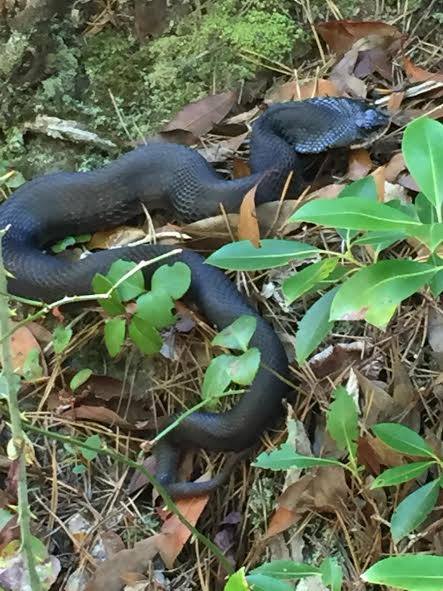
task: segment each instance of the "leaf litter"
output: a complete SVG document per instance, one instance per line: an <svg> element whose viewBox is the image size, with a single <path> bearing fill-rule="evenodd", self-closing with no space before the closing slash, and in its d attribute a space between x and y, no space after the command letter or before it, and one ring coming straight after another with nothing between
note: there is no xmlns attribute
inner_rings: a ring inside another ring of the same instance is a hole
<svg viewBox="0 0 443 591"><path fill-rule="evenodd" d="M331 385L352 383L360 405L357 454L366 471L364 488L357 490L342 468L331 467L275 473L272 478L245 465L214 497L182 502L179 506L190 521L218 543L233 564L248 554L252 565L264 561L269 550L276 559L288 552L289 545L283 535L298 535L294 553L329 555L332 543L351 572L359 572L390 549L383 527L398 499L391 491L369 491L369 482L387 467L402 466L407 459L372 436L369 428L378 421L397 421L410 425L436 443L441 441L439 406L439 369L431 355L440 352L438 327L434 318L426 324L419 318L420 304L405 302L386 333L360 323L342 323L302 368L291 363L291 380L302 393L291 412L302 420L293 444L301 454L324 453L330 458L339 453L328 437L324 416L330 404ZM182 589L199 583L201 572L218 573L217 559L198 541L191 542L190 532L173 516L167 516L146 497L147 482L134 471L104 455L85 463L82 477L72 471L84 458L67 443L58 449L44 435L37 438L38 462L29 468L32 480L37 467L45 484L33 508L43 526L54 513L62 527L51 546L66 548L73 567L78 560L95 578L80 577L82 591L119 590L124 586L158 580ZM89 367L97 356L97 370L79 390L72 394L63 364L57 365L48 348L48 328L37 322L16 333L16 368L22 372L28 353L37 350L34 365L41 364L42 374L26 389L28 416L39 425L82 438L98 435L108 447L136 459L146 439L145 430L161 422L161 417L183 408L181 401L198 400L203 369L208 363L212 330L197 314L183 337L179 329L168 344L168 364L160 359L146 367L131 357L109 380L109 361L100 352L96 326L91 330L87 317L79 319L72 351L61 358L69 364L81 348ZM327 67L318 68L317 54L302 66L294 78L276 78L266 94L265 104L314 96L387 97L391 111L407 117L438 107L439 86L419 87L422 82L442 81L426 51L420 54L420 39L413 60L404 51L405 33L386 22L332 21L315 25L331 54ZM253 194L246 199L241 213L218 216L173 229L187 237L164 236L153 215L155 234L127 226L93 236L88 248L109 248L144 239L179 243L210 251L238 236L258 242L263 236L292 237L338 251L341 243L334 232L287 222L299 202L288 195L283 202L254 206ZM234 154L237 175L247 174L248 136L245 130L260 113L261 105L243 105L239 96L228 89L185 106L159 135L197 148L226 175L231 169ZM399 151L401 134L395 129L369 149L356 149L341 162L335 155L325 169L325 179L307 178L308 197L337 197L344 180L362 178L375 168L379 177L378 195L385 199L386 181L416 191ZM241 275L238 283L251 294L260 294L261 283L273 276L273 295L258 298L263 314L273 321L288 342L293 342L296 326L312 299L310 294L287 309L277 296L281 284L272 273ZM137 2L136 26L141 39L157 34L163 24L151 23ZM441 530L432 539L416 538L414 550L428 552L441 545ZM74 534L66 525L73 516L86 513L86 532ZM264 436L264 448L270 450L286 439L285 429ZM97 557L96 533L104 539L107 531L115 540ZM213 460L200 460L187 474L203 474L213 466ZM18 539L11 519L2 529L5 542ZM34 400L48 389L45 406L35 413ZM148 471L156 470L151 455L143 462ZM401 256L415 252L413 245L405 244ZM189 569L179 574L171 570L175 565ZM221 577L208 575L212 586ZM414 97L408 82L418 86ZM165 564L157 566L159 552ZM404 497L407 486L399 487Z"/></svg>

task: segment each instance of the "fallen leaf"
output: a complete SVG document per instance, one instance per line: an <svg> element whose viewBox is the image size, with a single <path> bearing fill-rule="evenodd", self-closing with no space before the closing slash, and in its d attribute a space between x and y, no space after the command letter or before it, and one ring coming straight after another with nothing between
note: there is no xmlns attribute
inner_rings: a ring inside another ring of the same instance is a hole
<svg viewBox="0 0 443 591"><path fill-rule="evenodd" d="M365 98L367 93L367 87L365 83L354 75L354 70L359 54L359 50L357 46L353 46L333 68L330 75L330 79L341 92L350 94L352 96L360 98Z"/></svg>
<svg viewBox="0 0 443 591"><path fill-rule="evenodd" d="M380 166L371 174L374 180L376 188L377 198L378 202L383 203L385 202L385 166Z"/></svg>
<svg viewBox="0 0 443 591"><path fill-rule="evenodd" d="M184 107L162 131L172 131L178 129L189 131L198 137L210 131L214 124L220 122L229 112L235 103L237 99L236 93L232 91L207 96Z"/></svg>
<svg viewBox="0 0 443 591"><path fill-rule="evenodd" d="M358 464L365 466L367 471L375 475L379 475L381 470L380 462L372 447L369 444L366 437L359 437L357 444L357 454Z"/></svg>
<svg viewBox="0 0 443 591"><path fill-rule="evenodd" d="M97 249L109 249L130 244L146 237L145 232L140 228L128 226L121 226L108 230L95 232L87 244L88 249L92 250Z"/></svg>
<svg viewBox="0 0 443 591"><path fill-rule="evenodd" d="M411 176L410 174L400 174L398 177L397 182L402 186L413 191L419 193L420 189L415 181Z"/></svg>
<svg viewBox="0 0 443 591"><path fill-rule="evenodd" d="M338 90L332 81L325 79L314 79L314 80L301 84L296 80L292 80L280 85L273 89L267 98L267 103L270 104L277 102L283 102L291 100L300 100L324 96L341 96L342 93Z"/></svg>
<svg viewBox="0 0 443 591"><path fill-rule="evenodd" d="M336 53L343 54L352 47L357 40L370 36L387 37L393 39L400 39L403 35L396 27L380 21L361 21L339 20L334 20L316 24L315 28L331 50Z"/></svg>
<svg viewBox="0 0 443 591"><path fill-rule="evenodd" d="M22 375L25 363L32 351L38 350L40 363L43 367L43 375L47 375L47 370L39 343L31 331L27 326L19 326L13 333L10 338L12 358L13 371ZM16 323L11 322L11 328L15 327Z"/></svg>
<svg viewBox="0 0 443 591"><path fill-rule="evenodd" d="M366 436L368 445L372 448L376 458L380 464L386 467L393 467L402 465L405 463L403 454L397 452L385 444L380 440L370 435Z"/></svg>
<svg viewBox="0 0 443 591"><path fill-rule="evenodd" d="M358 149L352 150L350 151L348 167L347 177L351 180L355 181L367 176L370 171L372 167L372 162L368 151L362 147Z"/></svg>
<svg viewBox="0 0 443 591"><path fill-rule="evenodd" d="M385 167L385 179L392 183L396 181L399 174L406 169L406 166L402 152L397 152L399 153L394 154L388 163Z"/></svg>
<svg viewBox="0 0 443 591"><path fill-rule="evenodd" d="M410 410L411 408L419 399L418 393L413 385L408 372L405 366L396 355L395 358L392 369L393 387L393 399L401 410Z"/></svg>
<svg viewBox="0 0 443 591"><path fill-rule="evenodd" d="M106 424L110 426L119 426L127 430L135 429L135 426L122 418L118 414L107 407L99 406L91 406L83 405L66 411L61 415L65 418L69 418L75 420L84 419Z"/></svg>
<svg viewBox="0 0 443 591"><path fill-rule="evenodd" d="M394 113L399 110L405 96L405 92L401 91L396 91L398 92L392 92L391 96L390 94L389 100L387 106L387 111L390 113Z"/></svg>
<svg viewBox="0 0 443 591"><path fill-rule="evenodd" d="M233 177L236 178L242 178L250 175L251 173L249 165L246 161L239 158L234 158L233 161Z"/></svg>
<svg viewBox="0 0 443 591"><path fill-rule="evenodd" d="M172 568L178 555L180 554L184 546L192 534L190 530L183 524L181 523L176 515L171 515L164 523L161 529L157 543L158 550L165 564L168 569ZM209 495L205 496L179 500L176 505L181 514L194 526L197 522L209 499ZM201 482L208 479L208 475L204 475L196 481Z"/></svg>
<svg viewBox="0 0 443 591"><path fill-rule="evenodd" d="M403 59L403 68L408 77L410 81L415 82L422 82L430 80L438 82L443 82L443 73L436 73L430 72L414 64L411 59L405 56Z"/></svg>
<svg viewBox="0 0 443 591"><path fill-rule="evenodd" d="M125 578L128 573L140 573L141 576L147 569L150 563L158 553L158 544L161 534L158 534L136 543L131 550L122 550L109 559L102 562L97 568L91 580L86 586L85 591L122 591L125 583Z"/></svg>
<svg viewBox="0 0 443 591"><path fill-rule="evenodd" d="M238 227L238 236L239 240L249 240L258 249L260 245L260 233L255 207L255 194L257 186L255 186L249 190L243 199L240 209Z"/></svg>
<svg viewBox="0 0 443 591"><path fill-rule="evenodd" d="M381 385L368 379L358 370L354 370L362 394L363 400L362 410L365 426L370 427L378 422L387 421L392 417L396 407L394 400Z"/></svg>
<svg viewBox="0 0 443 591"><path fill-rule="evenodd" d="M47 344L52 341L53 337L51 332L42 325L36 322L32 321L26 324L26 325L39 343Z"/></svg>
<svg viewBox="0 0 443 591"><path fill-rule="evenodd" d="M321 379L325 377L342 371L360 360L364 346L362 342L357 341L349 343L339 344L333 346L329 346L311 358L309 362L309 365L317 378Z"/></svg>

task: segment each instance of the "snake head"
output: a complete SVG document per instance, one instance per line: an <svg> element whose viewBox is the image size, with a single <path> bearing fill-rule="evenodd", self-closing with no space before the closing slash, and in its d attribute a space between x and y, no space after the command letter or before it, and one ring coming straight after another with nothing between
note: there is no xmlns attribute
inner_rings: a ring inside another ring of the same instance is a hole
<svg viewBox="0 0 443 591"><path fill-rule="evenodd" d="M363 101L356 100L349 104L355 127L355 138L351 145L353 147L361 147L369 144L382 135L385 131L390 121L389 115L380 109L369 105Z"/></svg>

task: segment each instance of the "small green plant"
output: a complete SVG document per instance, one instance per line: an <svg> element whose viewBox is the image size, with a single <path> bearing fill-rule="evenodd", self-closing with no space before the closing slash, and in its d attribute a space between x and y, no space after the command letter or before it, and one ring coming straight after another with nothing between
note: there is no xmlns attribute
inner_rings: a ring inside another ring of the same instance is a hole
<svg viewBox="0 0 443 591"><path fill-rule="evenodd" d="M402 301L427 286L436 299L443 290L443 263L435 252L443 239L443 124L428 118L420 118L409 124L405 131L402 149L408 168L421 190L414 203L406 205L397 200L382 203L378 202L375 184L372 176L347 186L337 200L317 199L304 205L292 215L289 221L302 221L336 228L346 247L344 252L333 252L316 248L307 244L290 240L262 240L260 248L256 248L248 241L235 242L224 246L209 257L208 262L224 269L252 271L282 266L293 260L326 257L308 266L284 282L282 288L288 305L305 294L315 291L323 292L299 323L295 345L297 361L302 364L332 329L335 320L364 320L378 327L385 327ZM416 238L429 249L428 261L394 259L378 260L380 253L395 243L410 237ZM366 265L357 258L357 248L370 245L374 254L372 264Z"/></svg>
<svg viewBox="0 0 443 591"><path fill-rule="evenodd" d="M88 437L83 441L86 447L78 446L74 446L67 442L64 443L64 448L72 457L72 463L75 464L72 469L73 474L82 475L87 470L87 466L80 458L80 457L88 463L93 462L97 457L102 446L102 442L99 435L95 434Z"/></svg>
<svg viewBox="0 0 443 591"><path fill-rule="evenodd" d="M378 439L396 451L405 455L424 459L388 469L380 474L371 484L372 489L384 486L395 486L418 478L428 472L434 471L437 475L429 482L420 486L400 502L391 517L390 529L394 542L398 543L424 522L436 505L440 490L443 486L443 459L416 433L403 425L392 423L383 423L373 426L373 432ZM303 469L326 466L336 466L348 471L362 487L361 473L363 469L357 462L357 441L359 434L357 408L354 401L342 386L334 391L334 400L330 406L327 418L327 430L336 443L338 449L345 452L348 460L340 461L335 459L301 455L294 450L293 445L287 442L274 451L260 454L254 464L258 468L276 470L287 470L293 468ZM411 555L417 558L402 569L404 556L393 557L378 562L361 575L365 581L393 586L410 591L438 591L443 583L443 557ZM430 576L434 572L440 574Z"/></svg>

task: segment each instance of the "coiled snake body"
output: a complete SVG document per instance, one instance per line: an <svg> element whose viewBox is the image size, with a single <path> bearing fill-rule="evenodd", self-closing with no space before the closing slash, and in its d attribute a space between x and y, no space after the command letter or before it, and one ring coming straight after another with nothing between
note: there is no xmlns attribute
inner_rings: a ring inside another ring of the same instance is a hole
<svg viewBox="0 0 443 591"><path fill-rule="evenodd" d="M4 265L13 276L7 283L12 294L49 302L64 296L91 293L91 280L96 273L106 273L113 261L120 259L139 262L172 250L170 246L142 245L97 252L77 262L69 262L43 253L44 246L68 235L77 235L117 226L141 212L143 207L168 209L178 219L188 222L218 214L220 202L228 212L237 210L246 192L259 182L255 203L278 199L290 170L300 174L297 153L316 153L327 149L362 142L377 128L387 126L388 116L361 101L342 98L319 98L305 101L277 104L269 108L254 124L251 137L250 176L235 180L226 180L219 176L198 152L182 146L165 143L154 143L133 150L101 169L84 173L58 173L41 176L21 186L0 208L0 228L10 227L3 239ZM187 250L168 262L181 260L190 266L192 277L189 295L208 320L221 330L245 313L257 318L257 327L250 346L257 346L268 369L260 368L249 390L232 409L225 413L196 412L185 419L156 446L157 476L174 498L206 493L218 486L225 477L219 476L206 483L177 482L177 470L181 450L187 447L200 447L216 451L241 451L255 443L261 434L281 413L281 401L288 393L287 386L277 376L288 377L288 364L286 354L272 327L263 319L219 269L206 264L200 255ZM156 267L152 266L144 270L148 280Z"/></svg>

